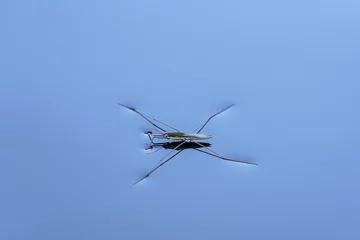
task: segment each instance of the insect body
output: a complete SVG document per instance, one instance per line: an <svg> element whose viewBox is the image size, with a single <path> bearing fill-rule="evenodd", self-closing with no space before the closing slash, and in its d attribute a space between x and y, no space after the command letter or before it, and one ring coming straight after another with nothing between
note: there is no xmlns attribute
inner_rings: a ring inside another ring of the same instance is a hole
<svg viewBox="0 0 360 240"><path fill-rule="evenodd" d="M147 133L151 136L152 134L152 138L166 139L173 140L184 140L182 141L189 140L203 140L210 139L211 137L211 135L206 134L192 133L174 132L168 132L161 134L153 134L149 132Z"/></svg>

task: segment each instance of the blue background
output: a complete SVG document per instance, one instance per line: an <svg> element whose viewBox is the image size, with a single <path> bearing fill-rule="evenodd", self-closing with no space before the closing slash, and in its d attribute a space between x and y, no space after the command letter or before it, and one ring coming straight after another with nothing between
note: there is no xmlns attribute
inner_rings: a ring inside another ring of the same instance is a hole
<svg viewBox="0 0 360 240"><path fill-rule="evenodd" d="M1 44L0 99L0 191L0 239L281 239L359 239L360 189L359 159L360 126L359 89L360 65L360 3L355 0L331 1L203 1L98 1L3 1L0 5ZM214 150L228 157L247 156L256 160L259 166L249 166L222 161L195 151L185 151L134 188L131 184L145 174L165 154L165 150L149 156L142 150L149 139L141 133L150 126L136 114L118 106L118 102L130 104L145 113L186 131L191 131L213 113L230 103L236 103L234 107L211 121L203 131L213 135L211 142Z"/></svg>

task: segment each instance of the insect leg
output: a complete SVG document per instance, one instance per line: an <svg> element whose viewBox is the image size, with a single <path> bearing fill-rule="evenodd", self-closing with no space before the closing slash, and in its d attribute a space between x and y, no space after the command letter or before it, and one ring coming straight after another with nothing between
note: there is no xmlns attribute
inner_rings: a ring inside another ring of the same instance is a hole
<svg viewBox="0 0 360 240"><path fill-rule="evenodd" d="M156 170L166 163L167 162L169 161L181 152L184 150L180 150L177 152L172 156L163 162L159 165L155 167L147 174L143 177L133 184L134 185L138 183L148 177Z"/></svg>
<svg viewBox="0 0 360 240"><path fill-rule="evenodd" d="M194 148L194 150L196 150L212 156L219 158L223 160L235 162L249 164L254 165L258 165L255 163L249 162L247 161L231 159L224 157L207 147L206 147L203 145L197 142L195 142L195 143L208 150L209 151L213 152L214 153L210 153L203 150Z"/></svg>
<svg viewBox="0 0 360 240"><path fill-rule="evenodd" d="M141 113L136 110L135 108L127 106L123 104L119 103L119 105L128 109L138 114L154 126L160 130L164 132L165 132L167 131L157 125L153 122L150 120L145 116Z"/></svg>
<svg viewBox="0 0 360 240"><path fill-rule="evenodd" d="M184 149L180 150L172 156L163 162L162 162L165 158L176 150L181 146L184 144L185 144L186 141L181 142L177 147L176 147L167 154L161 159L159 161L155 166L149 173L139 180L132 185L134 185L146 178L157 169L170 160L182 151L184 151L182 150Z"/></svg>
<svg viewBox="0 0 360 240"><path fill-rule="evenodd" d="M211 116L202 124L196 128L193 132L195 132L197 128L198 129L200 126L201 128L195 133L200 133L200 132L207 124L212 118L216 116L225 111L233 106L234 106L234 104L230 104L232 105L228 106L222 110L216 113Z"/></svg>

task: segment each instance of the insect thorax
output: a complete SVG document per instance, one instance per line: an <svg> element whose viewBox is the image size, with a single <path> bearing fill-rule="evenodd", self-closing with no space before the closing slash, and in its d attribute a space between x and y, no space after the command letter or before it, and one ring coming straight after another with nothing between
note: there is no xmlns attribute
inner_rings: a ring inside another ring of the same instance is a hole
<svg viewBox="0 0 360 240"><path fill-rule="evenodd" d="M180 132L172 132L164 134L168 137L172 138L177 137L183 137L184 135L184 133Z"/></svg>

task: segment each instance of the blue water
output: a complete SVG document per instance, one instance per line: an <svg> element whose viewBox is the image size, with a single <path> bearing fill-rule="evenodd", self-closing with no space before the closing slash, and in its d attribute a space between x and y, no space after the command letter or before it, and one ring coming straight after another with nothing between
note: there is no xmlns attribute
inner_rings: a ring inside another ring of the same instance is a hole
<svg viewBox="0 0 360 240"><path fill-rule="evenodd" d="M359 239L360 192L359 155L360 126L359 94L360 60L360 4L356 1L225 1L6 1L1 4L0 73L0 191L0 239L7 239L296 239ZM149 171L168 151L164 150L147 156L143 149L149 140L143 132L153 127L138 115L119 106L118 102L130 105L149 115L185 131L191 131L212 114L228 104L235 103L234 107L213 119L202 132L211 135L212 149L227 157L249 157L260 165L250 166L227 162L190 150L184 151L134 188L133 183Z"/></svg>

